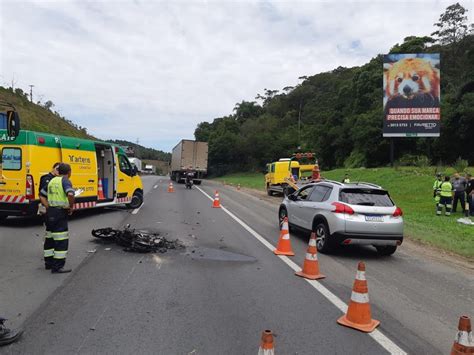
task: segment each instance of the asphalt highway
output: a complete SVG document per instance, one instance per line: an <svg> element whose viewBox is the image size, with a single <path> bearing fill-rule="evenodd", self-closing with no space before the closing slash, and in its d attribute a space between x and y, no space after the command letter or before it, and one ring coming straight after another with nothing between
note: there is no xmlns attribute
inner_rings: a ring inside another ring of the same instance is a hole
<svg viewBox="0 0 474 355"><path fill-rule="evenodd" d="M390 353L436 354L448 353L454 337L459 316L473 311L474 278L471 273L404 251L403 246L391 257L379 257L372 248L353 247L340 250L331 255L319 255L321 272L328 277L313 285L294 275L291 262L272 253L267 244L276 245L278 237L277 204L267 202L231 187L225 187L208 182L189 191L177 184L175 193L166 192L168 178L145 177L145 204L136 211L110 210L89 212L75 217L71 223L71 247L68 263L75 271L69 275L52 275L41 269L40 238L42 227L38 223L13 220L1 227L1 306L16 325L25 324L25 333L21 341L0 349L0 353L69 354L109 353L120 354L257 354L261 331L271 329L275 334L276 352L280 354L379 354ZM128 223L137 228L154 230L170 239L180 239L185 245L185 249L153 254L128 253L118 246L98 243L89 235L92 228L122 226ZM358 260L366 261L372 316L382 322L374 336L337 325L336 321L343 313L337 306L338 299L348 304ZM290 260L301 266L309 236L297 234L292 236L293 251L297 254ZM217 187L225 209L213 209L209 197ZM23 262L15 254L20 249Z"/></svg>

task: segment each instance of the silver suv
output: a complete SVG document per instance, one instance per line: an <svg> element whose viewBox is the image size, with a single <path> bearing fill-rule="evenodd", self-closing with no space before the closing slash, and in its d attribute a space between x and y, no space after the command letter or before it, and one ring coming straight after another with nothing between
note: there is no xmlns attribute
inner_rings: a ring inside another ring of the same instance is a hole
<svg viewBox="0 0 474 355"><path fill-rule="evenodd" d="M284 217L288 217L290 229L300 229L306 231L315 231L317 240L317 249L323 253L338 245L365 244L374 246L380 255L392 255L403 240L403 214L401 209L394 204L387 191L379 186L365 182L351 183L341 183L329 180L307 184L292 194L285 197L279 209L279 220L282 221Z"/></svg>

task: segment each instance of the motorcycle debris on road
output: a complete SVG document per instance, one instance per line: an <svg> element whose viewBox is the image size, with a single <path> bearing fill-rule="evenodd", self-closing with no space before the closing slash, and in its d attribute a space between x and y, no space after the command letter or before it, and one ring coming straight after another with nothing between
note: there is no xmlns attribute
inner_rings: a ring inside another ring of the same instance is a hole
<svg viewBox="0 0 474 355"><path fill-rule="evenodd" d="M177 239L172 241L168 240L163 236L160 236L159 233L145 230L131 229L129 224L122 230L118 230L111 228L107 228L95 229L91 232L93 236L105 242L113 242L123 247L125 251L131 252L148 253L153 253L157 252L164 253L169 249L180 249L184 248L183 243Z"/></svg>

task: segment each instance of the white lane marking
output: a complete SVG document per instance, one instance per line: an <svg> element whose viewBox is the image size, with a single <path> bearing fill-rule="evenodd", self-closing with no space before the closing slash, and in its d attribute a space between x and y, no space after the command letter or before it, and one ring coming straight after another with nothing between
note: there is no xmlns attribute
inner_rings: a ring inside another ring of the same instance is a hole
<svg viewBox="0 0 474 355"><path fill-rule="evenodd" d="M144 203L142 203L142 205L138 208L134 209L132 212L133 215L136 215L144 205Z"/></svg>
<svg viewBox="0 0 474 355"><path fill-rule="evenodd" d="M347 311L348 306L338 297L319 282L315 280L303 279L307 282L326 298L335 306L345 314ZM408 354L404 351L381 332L377 328L374 331L367 334L372 338L380 345L384 348L391 354L404 355ZM273 245L244 222L221 204L221 209L226 213L272 252L276 248ZM286 256L277 256L290 267L294 271L300 271L301 267L296 264ZM199 187L195 186L197 189L212 201L215 199L209 195Z"/></svg>
<svg viewBox="0 0 474 355"><path fill-rule="evenodd" d="M159 186L157 185L155 185L154 184L153 189L155 189Z"/></svg>

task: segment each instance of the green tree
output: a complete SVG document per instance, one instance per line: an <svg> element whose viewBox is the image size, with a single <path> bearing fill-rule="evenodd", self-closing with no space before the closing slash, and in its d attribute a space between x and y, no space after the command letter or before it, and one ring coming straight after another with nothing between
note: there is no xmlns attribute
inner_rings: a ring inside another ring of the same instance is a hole
<svg viewBox="0 0 474 355"><path fill-rule="evenodd" d="M465 37L468 33L467 16L466 17L467 10L463 6L457 3L447 7L445 12L440 15L438 22L433 25L438 28L437 31L433 32L431 36L436 36L438 41L443 45L450 44L456 44Z"/></svg>

